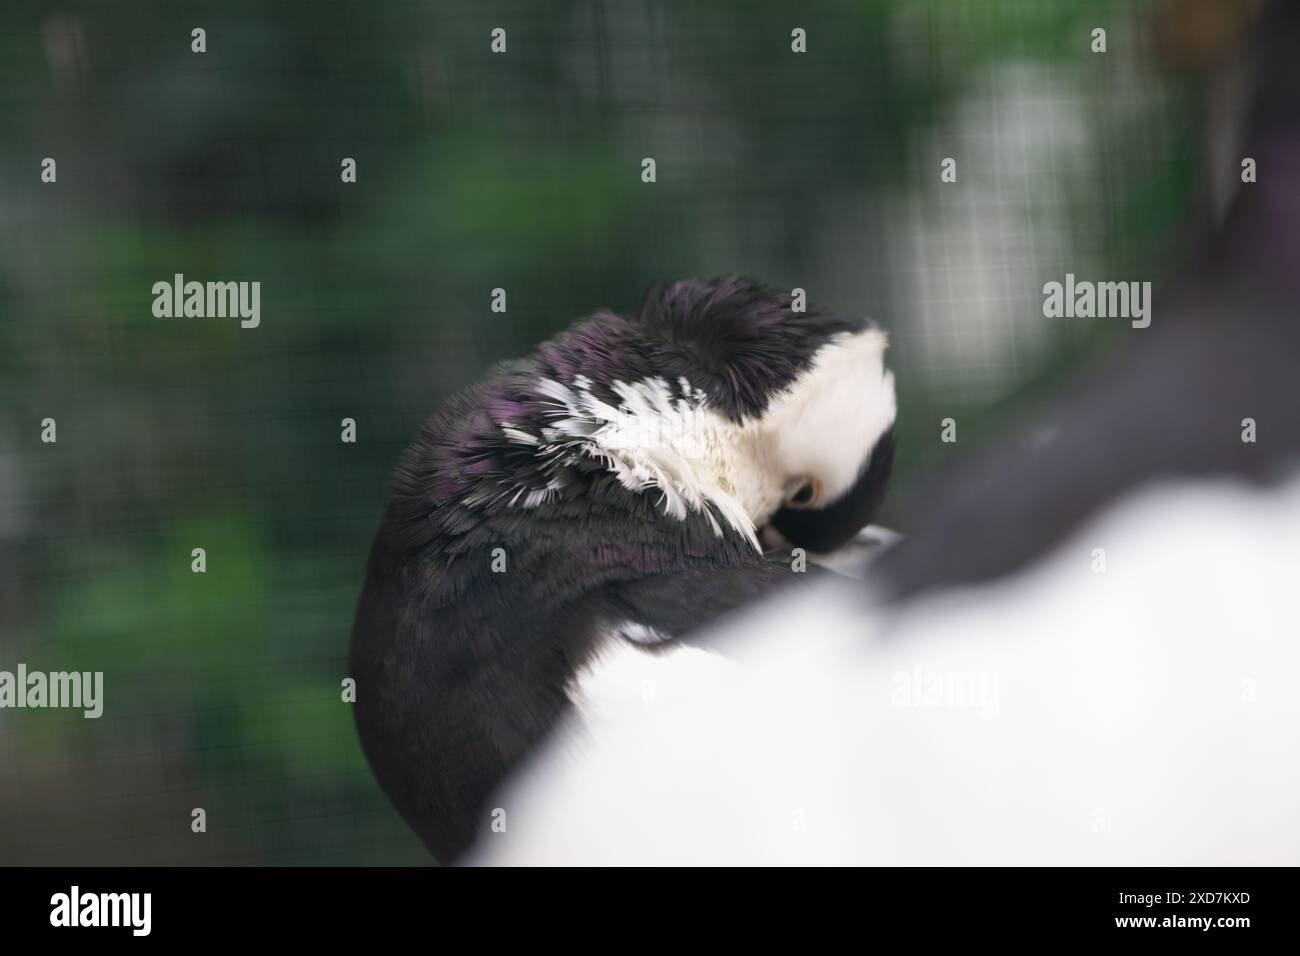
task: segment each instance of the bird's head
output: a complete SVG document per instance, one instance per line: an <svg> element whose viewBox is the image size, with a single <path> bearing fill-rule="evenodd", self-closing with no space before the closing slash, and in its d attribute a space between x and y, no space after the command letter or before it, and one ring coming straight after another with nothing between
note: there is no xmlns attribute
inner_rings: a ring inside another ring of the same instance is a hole
<svg viewBox="0 0 1300 956"><path fill-rule="evenodd" d="M665 353L690 366L683 374L705 394L699 413L710 420L697 434L704 436L700 473L733 492L765 542L830 552L866 526L883 496L891 468L896 407L893 377L884 364L886 333L865 320L828 312L746 279L729 277L707 281L687 280L650 293L637 319L647 334L664 343Z"/></svg>
<svg viewBox="0 0 1300 956"><path fill-rule="evenodd" d="M519 468L530 473L509 501L528 508L567 498L579 483L574 470L612 474L623 488L655 498L665 514L682 520L702 512L720 536L728 524L758 547L760 539L827 552L848 540L868 522L883 493L890 469L895 402L892 374L884 368L885 333L868 322L820 310L750 280L728 277L711 280L689 280L652 290L636 316L599 313L540 346L537 357L513 376L509 400L495 402L497 425L513 448Z"/></svg>
<svg viewBox="0 0 1300 956"><path fill-rule="evenodd" d="M450 540L496 513L548 509L568 522L628 508L644 516L650 507L673 520L707 523L718 537L737 532L756 548L792 546L830 552L867 525L884 492L890 471L895 403L893 375L884 368L885 333L865 320L823 311L745 278L686 280L652 290L636 315L599 312L540 345L531 357L503 366L477 387L448 402L399 465L387 528L390 547L420 547L439 534ZM614 504L630 492L637 500Z"/></svg>

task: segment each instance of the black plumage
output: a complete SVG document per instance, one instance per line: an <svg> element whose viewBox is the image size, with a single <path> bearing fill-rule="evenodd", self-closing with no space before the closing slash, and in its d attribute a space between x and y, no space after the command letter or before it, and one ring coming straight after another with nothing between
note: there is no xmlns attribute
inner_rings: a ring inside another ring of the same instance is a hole
<svg viewBox="0 0 1300 956"><path fill-rule="evenodd" d="M680 378L705 396L708 406L736 422L762 414L770 399L792 384L833 337L865 330L866 322L817 310L793 312L790 297L741 278L683 282L652 292L635 318L600 312L542 345L528 358L498 366L483 382L445 402L402 457L369 561L353 630L352 671L357 683L356 721L371 767L395 805L440 861L454 860L486 821L486 797L570 708L569 685L604 637L629 621L675 637L803 576L763 556L737 529L697 509L681 517L665 514L655 493L629 490L599 459L569 451L544 437L560 427L554 395L541 382L556 382L616 405L615 383L660 378L680 392ZM864 470L837 525L851 514L850 535L865 523L888 478L889 454L882 453ZM799 545L800 525L786 534ZM799 520L815 529L808 511Z"/></svg>

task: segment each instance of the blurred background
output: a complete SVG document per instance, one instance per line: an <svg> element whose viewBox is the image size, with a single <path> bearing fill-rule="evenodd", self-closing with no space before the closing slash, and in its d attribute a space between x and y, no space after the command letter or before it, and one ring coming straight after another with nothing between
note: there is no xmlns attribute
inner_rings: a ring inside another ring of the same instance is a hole
<svg viewBox="0 0 1300 956"><path fill-rule="evenodd" d="M1248 3L1073 0L824 0L812 4L653 2L307 2L138 0L128 3L6 0L0 25L0 669L105 671L105 715L86 721L78 711L0 711L0 863L426 864L430 860L372 781L341 694L353 608L393 465L422 422L447 395L596 308L635 309L650 282L739 271L808 294L810 302L874 317L891 332L901 411L895 495L881 522L907 533L906 490L1048 395L1079 364L1126 345L1127 322L1044 320L1041 286L1066 274L1160 283L1206 213L1204 120L1223 46ZM195 280L261 281L261 327L243 330L236 319L155 319L151 286L178 273ZM958 442L938 441L943 417L958 420ZM42 158L57 159L57 183L41 183ZM357 443L340 442L342 418L357 420ZM190 832L192 808L207 810L207 833ZM207 573L191 573L192 548L206 548ZM357 160L357 183L341 182L342 158ZM57 444L41 442L42 419L57 420ZM193 28L206 29L207 53L190 52ZM657 183L641 182L642 158L656 159ZM957 182L940 182L944 158L957 159ZM806 30L807 54L791 52L792 29ZM506 53L489 50L494 27L506 29ZM496 287L507 290L508 312L489 309ZM1091 52L1097 27L1106 30L1106 53Z"/></svg>

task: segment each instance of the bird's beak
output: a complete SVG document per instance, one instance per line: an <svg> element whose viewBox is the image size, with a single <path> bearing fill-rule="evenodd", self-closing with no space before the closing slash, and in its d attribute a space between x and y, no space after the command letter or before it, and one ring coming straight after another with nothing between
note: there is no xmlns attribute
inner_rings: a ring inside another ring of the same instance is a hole
<svg viewBox="0 0 1300 956"><path fill-rule="evenodd" d="M788 539L770 523L758 529L758 538L765 554L776 552L789 553L793 546L789 539Z"/></svg>

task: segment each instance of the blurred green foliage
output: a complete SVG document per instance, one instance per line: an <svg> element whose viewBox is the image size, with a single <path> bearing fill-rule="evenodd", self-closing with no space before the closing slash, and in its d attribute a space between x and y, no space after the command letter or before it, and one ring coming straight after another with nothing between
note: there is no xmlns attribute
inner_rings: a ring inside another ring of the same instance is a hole
<svg viewBox="0 0 1300 956"><path fill-rule="evenodd" d="M812 301L874 315L894 330L904 430L898 481L902 492L954 451L932 441L939 415L960 415L976 437L1033 402L1085 355L1114 346L1115 329L1078 330L1016 367L1000 394L963 397L916 376L895 266L905 253L883 200L923 192L938 163L929 143L986 71L1024 60L1057 75L1083 106L1104 180L1057 182L1098 262L1135 263L1158 274L1189 205L1196 131L1194 93L1147 70L1139 50L1139 3L921 2L721 3L219 2L7 2L0 16L0 402L0 666L106 671L107 713L97 722L62 713L0 712L0 862L424 863L426 858L369 777L341 693L352 609L394 461L438 400L598 307L633 308L651 281L736 271L809 290ZM172 277L261 281L263 322L253 331L224 320L158 320L150 313L152 283ZM1087 30L1103 21L1164 122L1153 133L1150 112L1117 109L1130 96L1087 51ZM790 53L791 26L808 30L810 54ZM508 28L508 54L489 53L489 30ZM58 158L58 185L38 181L42 157ZM658 183L640 183L641 157L657 157ZM508 314L488 311L493 287L508 289ZM341 418L357 419L359 443L339 442ZM190 808L207 809L208 833L190 833ZM358 183L340 183L342 157L358 160ZM42 418L57 419L58 444L40 443ZM208 53L190 53L192 27L206 28ZM190 573L191 548L207 549L207 573Z"/></svg>

